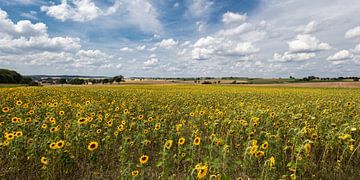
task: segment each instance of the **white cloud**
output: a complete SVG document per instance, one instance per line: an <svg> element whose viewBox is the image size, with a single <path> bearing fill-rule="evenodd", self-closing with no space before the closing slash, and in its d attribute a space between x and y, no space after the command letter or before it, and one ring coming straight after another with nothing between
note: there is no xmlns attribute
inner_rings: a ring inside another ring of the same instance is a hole
<svg viewBox="0 0 360 180"><path fill-rule="evenodd" d="M253 26L251 24L247 23L244 23L236 27L232 28L223 29L218 32L219 35L222 36L237 36L248 32L252 30L253 30Z"/></svg>
<svg viewBox="0 0 360 180"><path fill-rule="evenodd" d="M13 36L42 36L46 34L47 32L47 26L43 23L39 23L33 24L28 20L23 20L16 22L18 23L13 23L8 17L7 13L4 11L0 9L0 27L1 25L0 31L0 35L2 34L1 33Z"/></svg>
<svg viewBox="0 0 360 180"><path fill-rule="evenodd" d="M49 73L56 69L62 69L63 71L80 69L110 67L109 59L115 58L114 56L110 56L99 50L85 50L81 49L80 39L72 37L51 37L47 32L47 26L42 23L33 24L27 20L21 20L15 23L7 17L7 13L0 9L0 23L2 27L0 30L0 63L9 62L13 65L26 67L26 69L30 69L34 66L40 68L50 69ZM114 69L118 66L114 64Z"/></svg>
<svg viewBox="0 0 360 180"><path fill-rule="evenodd" d="M107 56L106 54L99 50L81 50L79 51L78 51L77 55L81 57L88 58L106 58Z"/></svg>
<svg viewBox="0 0 360 180"><path fill-rule="evenodd" d="M297 32L299 32L305 34L309 34L313 33L317 31L317 27L318 25L316 21L312 21L307 24L307 25L299 27L297 30Z"/></svg>
<svg viewBox="0 0 360 180"><path fill-rule="evenodd" d="M359 44L352 50L356 53L360 53L360 44Z"/></svg>
<svg viewBox="0 0 360 180"><path fill-rule="evenodd" d="M196 23L196 24L198 32L204 32L205 31L207 27L207 23L203 21L199 21L197 22Z"/></svg>
<svg viewBox="0 0 360 180"><path fill-rule="evenodd" d="M146 45L140 45L135 48L139 51L145 50L146 49Z"/></svg>
<svg viewBox="0 0 360 180"><path fill-rule="evenodd" d="M197 60L206 60L211 59L209 58L213 55L214 51L215 50L203 48L196 48L192 50L192 59Z"/></svg>
<svg viewBox="0 0 360 180"><path fill-rule="evenodd" d="M230 24L234 23L239 24L243 23L247 18L247 15L245 14L241 14L230 12L226 12L228 13L223 14L222 21L223 22L226 24Z"/></svg>
<svg viewBox="0 0 360 180"><path fill-rule="evenodd" d="M155 66L159 64L159 60L158 59L156 56L157 55L152 54L148 60L144 62L145 67L151 67Z"/></svg>
<svg viewBox="0 0 360 180"><path fill-rule="evenodd" d="M141 30L145 31L146 32L154 32L159 33L162 31L162 27L161 23L158 19L159 14L152 4L147 0L133 0L126 2L127 9L126 7L126 9L128 13L126 18L128 18L129 23L139 26Z"/></svg>
<svg viewBox="0 0 360 180"><path fill-rule="evenodd" d="M327 60L332 61L343 61L349 59L350 59L354 56L347 50L342 50L340 51L339 51L333 55L328 57Z"/></svg>
<svg viewBox="0 0 360 180"><path fill-rule="evenodd" d="M105 13L99 8L98 8L92 0L71 0L69 3L68 0L62 0L61 3L62 4L50 6L42 6L41 9L42 11L46 12L46 14L62 21L70 20L82 22L90 21Z"/></svg>
<svg viewBox="0 0 360 180"><path fill-rule="evenodd" d="M201 17L208 16L211 10L212 10L212 5L213 7L214 2L210 0L188 0L187 5L188 3L188 10L191 16L198 18Z"/></svg>
<svg viewBox="0 0 360 180"><path fill-rule="evenodd" d="M159 47L168 49L174 46L178 45L178 41L173 40L175 39L169 38L171 39L165 39L163 40L159 43L158 44Z"/></svg>
<svg viewBox="0 0 360 180"><path fill-rule="evenodd" d="M296 53L307 52L313 52L325 50L330 50L331 48L331 46L329 44L320 42L316 37L308 35L298 35L295 40L288 42L289 47L289 51Z"/></svg>
<svg viewBox="0 0 360 180"><path fill-rule="evenodd" d="M286 52L283 54L275 53L270 61L277 62L287 62L298 61L302 61L310 59L315 57L317 55L314 53L296 53Z"/></svg>
<svg viewBox="0 0 360 180"><path fill-rule="evenodd" d="M125 52L133 52L133 49L128 47L124 47L120 49L120 51Z"/></svg>
<svg viewBox="0 0 360 180"><path fill-rule="evenodd" d="M358 37L360 37L360 26L356 26L358 27L355 27L347 31L345 35L345 38L350 39Z"/></svg>

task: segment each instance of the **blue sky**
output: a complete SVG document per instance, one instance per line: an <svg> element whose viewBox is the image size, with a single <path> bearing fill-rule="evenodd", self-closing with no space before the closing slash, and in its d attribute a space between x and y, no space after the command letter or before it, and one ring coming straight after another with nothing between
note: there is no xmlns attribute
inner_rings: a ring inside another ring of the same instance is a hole
<svg viewBox="0 0 360 180"><path fill-rule="evenodd" d="M360 62L360 21L357 17L360 1L356 0L319 0L315 1L307 0L58 0L54 1L34 0L1 0L0 7L0 67L14 69L23 74L48 74L113 75L122 74L126 76L184 77L205 76L287 77L292 76L301 77L310 75L323 76L359 76Z"/></svg>

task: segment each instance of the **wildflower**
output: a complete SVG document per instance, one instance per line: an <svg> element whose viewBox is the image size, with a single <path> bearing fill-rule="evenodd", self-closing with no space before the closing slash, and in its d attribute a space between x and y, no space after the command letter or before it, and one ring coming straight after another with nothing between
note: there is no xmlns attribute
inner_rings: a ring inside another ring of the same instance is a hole
<svg viewBox="0 0 360 180"><path fill-rule="evenodd" d="M134 177L138 176L139 172L138 170L133 170L135 171L132 171L131 175Z"/></svg>

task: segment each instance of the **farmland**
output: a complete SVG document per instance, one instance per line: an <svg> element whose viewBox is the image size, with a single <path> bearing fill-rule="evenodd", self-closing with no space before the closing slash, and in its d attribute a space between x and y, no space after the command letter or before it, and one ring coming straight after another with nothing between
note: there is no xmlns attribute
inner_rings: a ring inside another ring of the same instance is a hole
<svg viewBox="0 0 360 180"><path fill-rule="evenodd" d="M125 179L133 178L138 179L234 179L238 178L291 179L313 178L334 179L354 178L360 176L359 166L360 160L360 96L359 89L335 88L271 87L263 87L183 85L149 85L145 86L127 86L33 87L1 88L0 134L0 179L25 179L113 179L121 177Z"/></svg>

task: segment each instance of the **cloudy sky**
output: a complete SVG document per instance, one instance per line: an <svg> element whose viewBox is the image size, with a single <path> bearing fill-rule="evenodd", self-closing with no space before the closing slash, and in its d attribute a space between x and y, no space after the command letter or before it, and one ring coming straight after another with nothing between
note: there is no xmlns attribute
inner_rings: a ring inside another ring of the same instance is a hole
<svg viewBox="0 0 360 180"><path fill-rule="evenodd" d="M109 75L173 77L216 76L281 77L302 77L310 75L335 77L340 76L360 76L360 23L359 14L360 0L159 0L55 0L51 1L39 0L0 0L0 68L9 68L28 75L43 74Z"/></svg>

